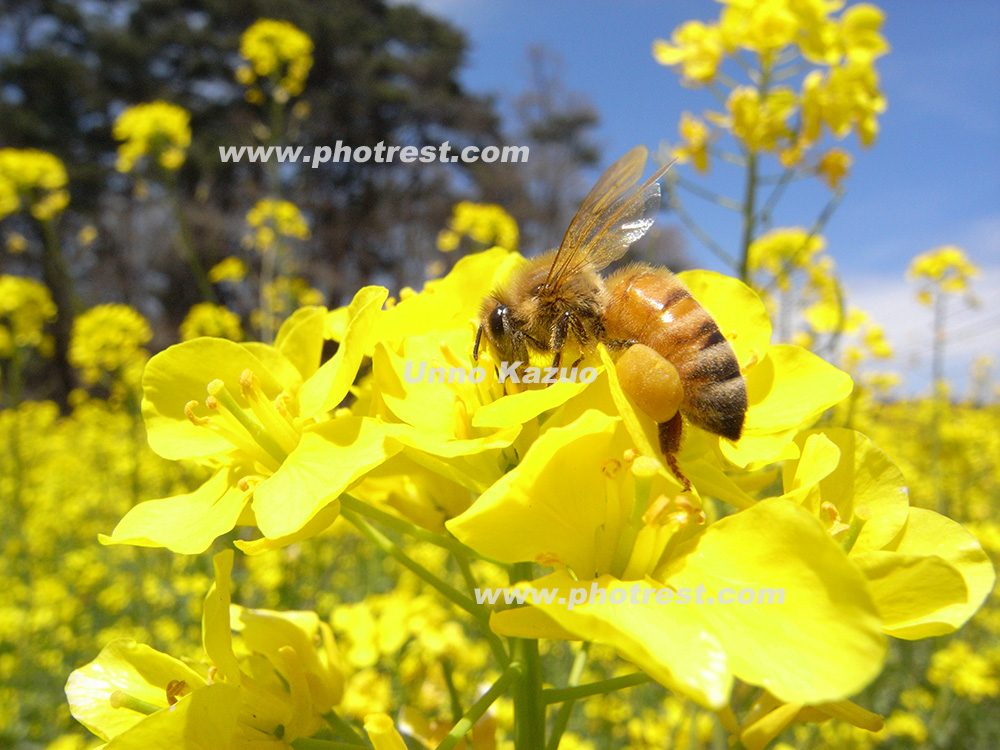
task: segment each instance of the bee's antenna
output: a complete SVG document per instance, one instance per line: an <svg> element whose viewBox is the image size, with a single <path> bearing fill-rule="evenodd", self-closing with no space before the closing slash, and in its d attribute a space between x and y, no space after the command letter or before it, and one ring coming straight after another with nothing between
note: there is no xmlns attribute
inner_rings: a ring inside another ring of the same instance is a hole
<svg viewBox="0 0 1000 750"><path fill-rule="evenodd" d="M483 325L481 324L478 329L475 341L473 353L473 360L478 361L479 348L483 331Z"/></svg>

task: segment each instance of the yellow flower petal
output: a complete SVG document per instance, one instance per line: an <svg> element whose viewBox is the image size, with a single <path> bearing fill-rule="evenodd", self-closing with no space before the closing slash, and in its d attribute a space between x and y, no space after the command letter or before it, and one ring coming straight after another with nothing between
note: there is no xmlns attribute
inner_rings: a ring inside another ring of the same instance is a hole
<svg viewBox="0 0 1000 750"><path fill-rule="evenodd" d="M241 490L236 483L236 478L245 472L245 467L235 466L220 469L200 487L191 493L142 502L132 508L119 522L110 536L99 535L102 544L129 544L139 546L165 547L179 554L198 554L205 551L217 537L232 530L250 499L250 490Z"/></svg>
<svg viewBox="0 0 1000 750"><path fill-rule="evenodd" d="M275 538L293 534L369 470L399 450L398 446L386 440L386 433L381 422L363 417L344 417L328 421L304 431L299 444L283 463L276 473L255 489L253 507L258 526L265 536Z"/></svg>
<svg viewBox="0 0 1000 750"><path fill-rule="evenodd" d="M205 679L182 662L131 639L116 639L104 647L94 661L72 672L66 685L66 692L72 715L100 738L108 740L123 733L146 718L142 713L113 707L110 698L113 692L120 690L135 698L160 707L167 707L166 687L173 680L183 681L192 689L204 687Z"/></svg>
<svg viewBox="0 0 1000 750"><path fill-rule="evenodd" d="M900 534L884 548L904 555L929 556L938 556L960 572L965 581L968 594L963 602L948 606L936 612L932 618L926 618L929 622L945 624L949 633L964 624L979 608L993 589L996 577L992 563L975 537L956 522L944 516L925 509L911 507L905 527ZM920 633L934 631L933 627L919 626L910 628L899 628L893 635L906 638L916 638L925 637Z"/></svg>
<svg viewBox="0 0 1000 750"><path fill-rule="evenodd" d="M355 378L369 344L369 338L379 316L381 307L388 293L383 287L364 287L357 293L348 309L348 320L340 346L334 356L320 367L303 385L299 393L300 415L310 417L333 408L342 402Z"/></svg>
<svg viewBox="0 0 1000 750"><path fill-rule="evenodd" d="M880 673L886 650L880 621L864 578L833 539L809 512L789 501L778 498L761 501L753 507L713 523L702 535L680 546L674 559L652 576L675 587L705 587L706 596L717 599L721 588L784 589L784 603L756 604L720 604L698 607L708 628L719 637L728 655L733 674L747 682L764 687L784 702L817 703L841 700L858 692Z"/></svg>
<svg viewBox="0 0 1000 750"><path fill-rule="evenodd" d="M807 498L795 499L819 516L821 503L831 503L836 506L843 523L849 524L857 507L864 505L872 512L872 517L864 526L851 551L856 554L881 549L894 538L906 522L909 509L908 491L902 474L892 461L863 434L847 429L830 428L802 433L794 441L802 447L801 459L785 463L784 476L786 492L798 488L811 488ZM825 457L819 460L819 438L827 444Z"/></svg>
<svg viewBox="0 0 1000 750"><path fill-rule="evenodd" d="M746 466L753 461L774 460L797 431L819 417L824 411L850 394L854 384L850 376L801 347L789 345L776 345L769 348L766 357L746 372L748 400L749 407L742 437L737 443L719 439L719 448L726 459L739 466Z"/></svg>
<svg viewBox="0 0 1000 750"><path fill-rule="evenodd" d="M601 464L616 453L613 446L620 421L591 410L567 427L548 430L536 440L518 466L501 478L475 502L469 510L445 524L452 534L484 555L507 562L532 561L542 555L554 555L582 577L594 575L597 558L595 531L604 522L606 514L605 485ZM625 444L616 451L620 456Z"/></svg>
<svg viewBox="0 0 1000 750"><path fill-rule="evenodd" d="M955 626L939 620L937 613L953 605L962 605L967 601L968 591L963 576L956 568L938 556L920 556L881 551L874 551L852 558L867 578L886 634L902 638L915 639L945 634L954 630Z"/></svg>
<svg viewBox="0 0 1000 750"><path fill-rule="evenodd" d="M228 451L233 447L225 438L208 429L194 425L185 415L185 405L192 400L202 401L207 394L206 387L212 380L219 379L233 387L245 369L251 369L260 380L261 388L268 397L273 399L282 391L282 385L260 359L244 346L224 339L202 338L177 344L154 356L147 365L143 377L142 413L146 424L149 444L159 455L169 459L198 458Z"/></svg>

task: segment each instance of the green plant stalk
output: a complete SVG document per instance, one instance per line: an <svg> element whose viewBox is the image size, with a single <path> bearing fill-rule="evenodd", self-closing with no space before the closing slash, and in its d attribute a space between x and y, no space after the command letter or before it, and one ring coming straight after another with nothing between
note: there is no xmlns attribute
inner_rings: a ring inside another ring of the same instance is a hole
<svg viewBox="0 0 1000 750"><path fill-rule="evenodd" d="M562 736L566 729L570 720L575 702L574 698L563 702L558 711L545 750L557 750ZM581 680L587 661L590 643L585 642L576 654L567 683L567 687L576 687Z"/></svg>
<svg viewBox="0 0 1000 750"><path fill-rule="evenodd" d="M545 705L542 699L543 674L537 639L510 638L512 659L523 665L523 671L513 683L512 694L514 705L514 741L516 750L539 750L545 747ZM511 584L533 579L532 563L516 563L514 566Z"/></svg>
<svg viewBox="0 0 1000 750"><path fill-rule="evenodd" d="M489 612L469 597L435 575L411 558L397 545L370 525L359 515L342 506L341 515L352 524L370 541L385 554L395 559L421 579L430 585L454 604L467 612L475 618L488 624Z"/></svg>
<svg viewBox="0 0 1000 750"><path fill-rule="evenodd" d="M438 546L466 559L483 559L501 567L508 568L505 564L481 556L472 549L454 538L433 532L418 526L362 501L346 493L340 496L341 506L362 516L401 533Z"/></svg>
<svg viewBox="0 0 1000 750"><path fill-rule="evenodd" d="M299 738L290 743L295 750L356 750L360 747L371 748L369 744L361 745L353 743L348 743L309 738Z"/></svg>
<svg viewBox="0 0 1000 750"><path fill-rule="evenodd" d="M523 673L523 666L517 662L512 662L504 672L485 694L470 707L438 746L436 750L453 750L462 739L495 701L504 693L512 682Z"/></svg>
<svg viewBox="0 0 1000 750"><path fill-rule="evenodd" d="M331 710L323 714L323 718L330 727L341 736L352 740L347 746L352 747L362 746L363 747L370 747L370 743L366 742L364 738L359 734L355 728L345 721L341 716L331 709Z"/></svg>
<svg viewBox="0 0 1000 750"><path fill-rule="evenodd" d="M61 407L64 414L68 411L67 397L76 385L75 375L69 361L69 351L73 322L80 307L66 263L61 250L56 217L37 221L42 239L42 272L43 280L49 291L57 310L57 316L53 326L53 335L55 347L54 356L56 368L62 390Z"/></svg>
<svg viewBox="0 0 1000 750"><path fill-rule="evenodd" d="M184 211L179 187L175 176L171 176L167 181L168 190L170 191L175 220L178 228L178 248L182 259L186 262L191 273L194 278L203 301L217 304L218 300L195 248L189 224Z"/></svg>
<svg viewBox="0 0 1000 750"><path fill-rule="evenodd" d="M500 639L491 629L489 623L480 620L479 623L484 636L493 653L494 657L501 668L506 668L510 661L510 657ZM458 554L453 554L453 558L456 562L469 590L470 595L474 596L477 588L477 583L472 573L470 564L468 559Z"/></svg>
<svg viewBox="0 0 1000 750"><path fill-rule="evenodd" d="M568 700L573 700L606 693L651 682L652 678L643 671L631 674L574 687L547 689L542 691L542 699L545 704L561 703Z"/></svg>

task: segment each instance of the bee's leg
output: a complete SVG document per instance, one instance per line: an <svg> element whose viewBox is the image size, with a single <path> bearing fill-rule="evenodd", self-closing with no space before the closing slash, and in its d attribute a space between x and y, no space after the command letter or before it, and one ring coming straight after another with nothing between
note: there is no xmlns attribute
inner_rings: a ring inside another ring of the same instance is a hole
<svg viewBox="0 0 1000 750"><path fill-rule="evenodd" d="M624 350L638 343L635 339L610 339L603 342L610 351L619 352Z"/></svg>
<svg viewBox="0 0 1000 750"><path fill-rule="evenodd" d="M679 411L671 419L658 425L658 432L660 447L671 470L683 485L685 491L691 491L691 484L687 477L681 471L674 455L680 448L683 422Z"/></svg>
<svg viewBox="0 0 1000 750"><path fill-rule="evenodd" d="M566 340L572 319L572 315L568 310L558 318L554 327L553 332L551 347L555 352L555 357L553 363L553 368L558 368L561 360L562 349L564 348Z"/></svg>
<svg viewBox="0 0 1000 750"><path fill-rule="evenodd" d="M479 349L483 332L483 327L482 323L479 327L476 335L473 353L473 359L478 362Z"/></svg>

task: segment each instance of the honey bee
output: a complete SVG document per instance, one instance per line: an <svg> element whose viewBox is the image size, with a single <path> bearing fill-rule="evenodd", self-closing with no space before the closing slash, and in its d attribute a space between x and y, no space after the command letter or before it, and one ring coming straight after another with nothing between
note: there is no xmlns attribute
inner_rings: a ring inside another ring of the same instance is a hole
<svg viewBox="0 0 1000 750"><path fill-rule="evenodd" d="M686 490L691 487L674 457L681 445L682 414L696 426L734 441L740 439L747 409L746 387L733 349L710 314L696 302L682 282L667 269L643 264L631 264L603 279L600 272L619 257L651 227L660 204L660 179L670 165L665 165L638 186L647 158L647 149L639 145L613 164L596 182L572 220L559 247L533 259L483 301L473 355L477 359L483 334L503 362L529 361L529 350L554 354L554 367L558 368L564 348L575 342L583 352L592 351L599 341L620 355L616 366L623 389L644 412L658 423L658 439L665 459Z"/></svg>

